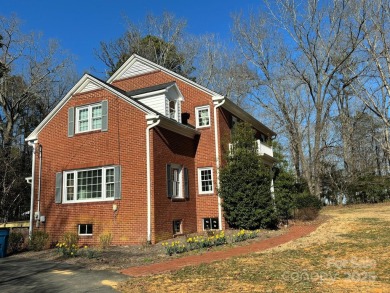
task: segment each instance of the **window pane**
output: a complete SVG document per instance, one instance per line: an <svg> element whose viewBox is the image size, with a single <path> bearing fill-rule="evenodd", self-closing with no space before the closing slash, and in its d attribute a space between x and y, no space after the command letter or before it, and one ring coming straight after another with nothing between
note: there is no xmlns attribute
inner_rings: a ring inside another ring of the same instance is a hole
<svg viewBox="0 0 390 293"><path fill-rule="evenodd" d="M84 121L79 121L79 131L87 131L88 129L88 120Z"/></svg>
<svg viewBox="0 0 390 293"><path fill-rule="evenodd" d="M181 196L180 191L180 169L176 168L172 168L172 196L175 197L179 197Z"/></svg>
<svg viewBox="0 0 390 293"><path fill-rule="evenodd" d="M101 118L102 114L101 107L100 105L98 106L94 106L92 109L92 118Z"/></svg>
<svg viewBox="0 0 390 293"><path fill-rule="evenodd" d="M100 105L98 106L94 106L92 109L92 129L101 129L102 123L102 114L101 107Z"/></svg>
<svg viewBox="0 0 390 293"><path fill-rule="evenodd" d="M83 109L79 110L79 120L88 120L88 108Z"/></svg>
<svg viewBox="0 0 390 293"><path fill-rule="evenodd" d="M212 173L211 169L206 169L208 170L201 170L201 191L204 192L213 191L212 180Z"/></svg>
<svg viewBox="0 0 390 293"><path fill-rule="evenodd" d="M202 109L198 111L198 116L199 126L206 126L210 125L209 113L209 109Z"/></svg>
<svg viewBox="0 0 390 293"><path fill-rule="evenodd" d="M102 196L101 194L102 170L100 169L96 170L80 171L78 172L77 189L77 199L82 199L101 198Z"/></svg>
<svg viewBox="0 0 390 293"><path fill-rule="evenodd" d="M170 115L169 117L173 119L176 119L176 101L170 101L169 104L169 111L170 111L169 115Z"/></svg>
<svg viewBox="0 0 390 293"><path fill-rule="evenodd" d="M68 173L66 176L66 196L67 200L73 200L74 198L74 173Z"/></svg>

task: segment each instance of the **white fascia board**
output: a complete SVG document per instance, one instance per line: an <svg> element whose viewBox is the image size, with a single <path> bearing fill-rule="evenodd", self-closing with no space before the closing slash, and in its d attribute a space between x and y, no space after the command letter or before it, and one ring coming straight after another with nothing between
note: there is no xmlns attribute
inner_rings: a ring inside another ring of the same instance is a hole
<svg viewBox="0 0 390 293"><path fill-rule="evenodd" d="M195 82L176 73L147 59L144 58L136 54L134 54L107 80L107 83L111 83L115 81L117 77L121 75L124 72L133 64L137 61L141 62L157 70L163 71L164 72L188 84L193 86L198 89L210 95L215 96L221 96L221 95L215 92L214 92L207 88L200 85Z"/></svg>
<svg viewBox="0 0 390 293"><path fill-rule="evenodd" d="M152 113L151 111L138 103L135 102L125 95L108 86L99 80L85 73L83 76L69 92L60 101L56 106L44 119L24 141L28 141L37 140L37 135L44 127L62 108L73 95L79 91L80 87L83 87L86 83L89 80L97 84L103 88L107 90L120 97L140 110L148 114Z"/></svg>

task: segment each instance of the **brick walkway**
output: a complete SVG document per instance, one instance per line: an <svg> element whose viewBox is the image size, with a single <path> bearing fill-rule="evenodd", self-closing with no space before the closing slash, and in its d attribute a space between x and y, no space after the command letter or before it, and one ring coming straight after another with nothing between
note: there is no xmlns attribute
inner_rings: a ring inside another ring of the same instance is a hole
<svg viewBox="0 0 390 293"><path fill-rule="evenodd" d="M222 251L207 252L201 255L195 255L179 258L164 262L147 265L143 266L133 267L120 271L124 274L135 277L161 273L165 272L174 271L187 266L197 265L205 263L208 263L233 257L266 250L307 235L314 231L318 226L318 224L314 224L310 225L302 225L290 227L288 232L278 236L244 246L236 247Z"/></svg>

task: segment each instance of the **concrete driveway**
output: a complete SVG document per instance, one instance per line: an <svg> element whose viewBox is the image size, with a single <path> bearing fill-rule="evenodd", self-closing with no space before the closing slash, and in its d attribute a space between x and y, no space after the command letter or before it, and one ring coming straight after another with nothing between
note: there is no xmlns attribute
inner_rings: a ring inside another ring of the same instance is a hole
<svg viewBox="0 0 390 293"><path fill-rule="evenodd" d="M116 283L127 279L129 277L109 271L95 271L87 270L77 266L47 261L43 261L34 259L22 259L9 257L11 258L0 258L0 292L4 293L13 292L51 292L118 292L114 289Z"/></svg>

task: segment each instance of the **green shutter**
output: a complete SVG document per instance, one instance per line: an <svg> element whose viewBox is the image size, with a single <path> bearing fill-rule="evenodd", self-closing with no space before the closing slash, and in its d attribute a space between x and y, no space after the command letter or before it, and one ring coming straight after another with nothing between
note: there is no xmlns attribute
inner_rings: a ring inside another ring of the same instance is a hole
<svg viewBox="0 0 390 293"><path fill-rule="evenodd" d="M102 101L102 131L108 131L108 101L106 100L104 101Z"/></svg>
<svg viewBox="0 0 390 293"><path fill-rule="evenodd" d="M68 137L72 137L74 136L75 126L74 107L70 107L68 110Z"/></svg>
<svg viewBox="0 0 390 293"><path fill-rule="evenodd" d="M171 165L169 164L167 164L166 167L167 184L167 197L170 198L172 197L172 187L171 170Z"/></svg>
<svg viewBox="0 0 390 293"><path fill-rule="evenodd" d="M115 179L114 188L114 199L121 199L121 167L119 166L115 166L114 169L114 181Z"/></svg>
<svg viewBox="0 0 390 293"><path fill-rule="evenodd" d="M55 203L61 203L62 201L62 172L58 172L57 174L56 172L56 184L55 199Z"/></svg>
<svg viewBox="0 0 390 293"><path fill-rule="evenodd" d="M189 182L188 169L186 168L184 168L184 195L186 199L189 199Z"/></svg>

